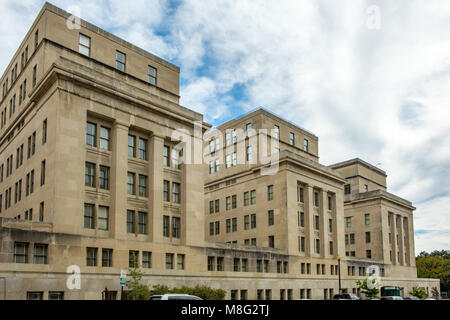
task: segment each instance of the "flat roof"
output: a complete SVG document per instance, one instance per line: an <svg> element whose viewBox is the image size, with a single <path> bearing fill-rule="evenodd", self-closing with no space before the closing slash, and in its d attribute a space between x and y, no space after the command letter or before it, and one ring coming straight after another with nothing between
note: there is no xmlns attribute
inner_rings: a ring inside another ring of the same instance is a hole
<svg viewBox="0 0 450 320"><path fill-rule="evenodd" d="M386 172L371 164L359 158L356 158L352 159L341 162L335 164L329 165L330 168L335 169L346 167L356 164L360 164L382 175L387 177L387 176Z"/></svg>

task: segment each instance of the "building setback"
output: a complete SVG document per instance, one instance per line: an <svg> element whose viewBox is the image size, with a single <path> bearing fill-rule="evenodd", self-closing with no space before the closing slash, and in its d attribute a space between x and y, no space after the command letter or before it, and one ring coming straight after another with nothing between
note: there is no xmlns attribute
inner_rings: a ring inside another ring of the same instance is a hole
<svg viewBox="0 0 450 320"><path fill-rule="evenodd" d="M120 298L119 271L129 268L135 255L144 273L143 281L149 285L190 286L205 285L226 290L226 299L327 299L338 292L338 258L341 257L342 288L349 292L356 291L355 280L364 278L368 267L374 265L379 267L384 285L400 285L406 295L415 284L426 288L439 287L438 279L416 279L412 212L414 208L411 203L387 192L385 172L358 159L330 166L319 164L318 137L262 108L218 127L224 138L204 143L208 161L203 164L183 164L182 160L187 148L181 154L176 147L180 141L171 139L174 130L182 130L196 142L188 147L194 152L196 143L202 143L194 129L196 123L201 135L211 130L200 114L179 105L179 68L83 20L79 28L68 28L66 22L70 14L46 2L1 78L0 128L0 277L6 278L6 299L99 299L106 286L114 298ZM276 173L269 175L262 174L268 165L259 165L257 150L263 146L258 137L265 136L277 140L278 146L267 145L270 154L277 154ZM81 273L81 289L68 289L67 279L78 266ZM242 128L244 136L232 132ZM254 136L246 134L254 129Z"/></svg>

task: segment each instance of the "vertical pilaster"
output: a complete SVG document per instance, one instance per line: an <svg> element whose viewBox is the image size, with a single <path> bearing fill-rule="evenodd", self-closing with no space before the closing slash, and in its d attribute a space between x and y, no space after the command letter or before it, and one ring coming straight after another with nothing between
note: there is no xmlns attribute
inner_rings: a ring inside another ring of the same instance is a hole
<svg viewBox="0 0 450 320"><path fill-rule="evenodd" d="M112 148L113 152L111 174L111 186L112 206L110 214L112 237L120 239L126 237L126 220L127 200L126 183L127 179L128 157L127 144L128 138L128 126L116 121L113 126L112 131Z"/></svg>
<svg viewBox="0 0 450 320"><path fill-rule="evenodd" d="M150 139L150 145L149 185L149 217L151 233L151 238L153 242L162 242L163 240L163 179L164 173L163 160L164 138L159 136L153 135Z"/></svg>
<svg viewBox="0 0 450 320"><path fill-rule="evenodd" d="M322 189L319 193L319 216L320 230L321 252L320 254L322 258L328 257L329 255L329 243L329 233L328 216L327 212L328 208L328 195L326 191Z"/></svg>
<svg viewBox="0 0 450 320"><path fill-rule="evenodd" d="M314 190L312 185L306 185L305 188L305 223L306 245L306 252L307 256L313 256L314 252L314 213Z"/></svg>
<svg viewBox="0 0 450 320"><path fill-rule="evenodd" d="M400 255L399 264L404 265L405 265L405 261L404 240L403 219L403 218L400 214L397 218L398 223L397 230L398 228L399 240L399 249Z"/></svg>
<svg viewBox="0 0 450 320"><path fill-rule="evenodd" d="M182 243L186 245L203 246L205 238L204 215L204 175L206 171L206 165L202 164L191 164L192 160L188 159L186 160L190 163L182 165L182 181L181 192L182 219L181 224L182 236L181 234ZM196 142L194 142L191 147L192 149ZM192 139L198 139L196 136ZM193 148L191 152L195 152Z"/></svg>
<svg viewBox="0 0 450 320"><path fill-rule="evenodd" d="M392 260L392 264L395 265L398 263L397 260L397 253L398 249L397 244L397 236L396 219L396 215L389 213L388 212L388 216L390 220L391 225L390 226L391 234L392 238L391 240Z"/></svg>
<svg viewBox="0 0 450 320"><path fill-rule="evenodd" d="M412 213L408 219L408 228L409 254L409 265L411 266L415 266L415 248L414 233L413 218Z"/></svg>

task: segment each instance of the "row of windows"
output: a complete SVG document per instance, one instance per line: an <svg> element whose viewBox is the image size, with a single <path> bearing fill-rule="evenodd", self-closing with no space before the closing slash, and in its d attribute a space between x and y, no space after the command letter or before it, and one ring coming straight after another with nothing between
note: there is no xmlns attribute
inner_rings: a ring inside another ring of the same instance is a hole
<svg viewBox="0 0 450 320"><path fill-rule="evenodd" d="M25 242L15 242L14 244L13 263L30 263L29 250L30 244ZM32 263L37 264L48 264L48 244L41 244L35 243L33 246L32 259Z"/></svg>
<svg viewBox="0 0 450 320"><path fill-rule="evenodd" d="M26 175L25 194L27 196L31 195L34 191L35 171L32 170ZM22 200L22 178L15 183L14 196L14 205ZM4 205L5 210L10 209L12 202L12 187L6 189L5 194L5 207ZM46 168L46 162L44 159L41 163L41 169L40 186L43 186L45 184ZM2 212L3 200L3 196L4 195L0 194L0 212Z"/></svg>
<svg viewBox="0 0 450 320"><path fill-rule="evenodd" d="M256 205L256 190L252 190L250 191L244 192L243 199L243 206ZM226 211L237 208L237 195L226 196ZM209 210L210 214L216 213L220 212L220 201L221 200L217 199L209 202ZM267 186L267 200L271 202L274 198L274 192L273 185Z"/></svg>
<svg viewBox="0 0 450 320"><path fill-rule="evenodd" d="M304 187L298 187L298 201L302 203L306 202L305 201L305 196ZM313 198L313 203L315 207L319 207L320 205L319 193L318 191L314 191ZM327 207L329 211L333 210L333 196L329 195L327 197Z"/></svg>
<svg viewBox="0 0 450 320"><path fill-rule="evenodd" d="M170 202L178 204L182 203L181 202L181 197L180 199L181 193L181 184L176 182L172 182L172 198L170 198L170 185L171 185L170 181L164 180L163 183L163 200L166 202Z"/></svg>
<svg viewBox="0 0 450 320"><path fill-rule="evenodd" d="M353 234L346 234L345 237L345 245L354 244L355 244L355 234L351 233ZM365 243L371 243L371 232L365 232Z"/></svg>
<svg viewBox="0 0 450 320"><path fill-rule="evenodd" d="M28 54L28 47L27 45L21 55L21 68L20 72L22 72L29 59ZM15 64L11 70L11 88L14 83L18 77L18 65L16 62ZM8 91L10 88L8 85L8 79L7 77L4 83L3 82L2 99L7 95ZM39 30L36 30L35 34L34 43L34 50L36 50L38 45L39 34Z"/></svg>
<svg viewBox="0 0 450 320"><path fill-rule="evenodd" d="M84 55L90 57L91 53L91 38L85 35L80 33L79 38L79 53ZM116 50L116 69L122 72L126 72L126 54L120 51ZM156 86L157 82L157 69L149 65L148 68L148 83Z"/></svg>
<svg viewBox="0 0 450 320"><path fill-rule="evenodd" d="M299 251L302 252L306 252L306 237L301 236L298 238L299 244ZM316 254L320 254L321 252L321 248L320 239L315 239L314 242L314 249ZM334 254L334 245L333 241L329 241L329 247L328 245L329 250L329 254L332 255Z"/></svg>
<svg viewBox="0 0 450 320"><path fill-rule="evenodd" d="M353 217L345 217L345 224L346 228L351 228L352 226ZM364 216L365 225L370 225L371 223L371 218L370 213L366 213Z"/></svg>

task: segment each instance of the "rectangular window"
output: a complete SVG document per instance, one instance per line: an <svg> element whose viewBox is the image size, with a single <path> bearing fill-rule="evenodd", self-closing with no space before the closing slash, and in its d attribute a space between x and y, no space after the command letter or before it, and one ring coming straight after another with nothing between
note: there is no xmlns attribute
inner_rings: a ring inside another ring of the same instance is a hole
<svg viewBox="0 0 450 320"><path fill-rule="evenodd" d="M169 270L173 269L173 262L174 254L168 253L166 253L166 269L170 269Z"/></svg>
<svg viewBox="0 0 450 320"><path fill-rule="evenodd" d="M351 194L351 186L349 185L345 185L344 188L344 194L347 195Z"/></svg>
<svg viewBox="0 0 450 320"><path fill-rule="evenodd" d="M251 217L251 229L255 229L256 227L256 214L252 214Z"/></svg>
<svg viewBox="0 0 450 320"><path fill-rule="evenodd" d="M248 230L250 227L250 217L251 216L247 215L245 216L244 217L244 230Z"/></svg>
<svg viewBox="0 0 450 320"><path fill-rule="evenodd" d="M273 185L269 185L271 186L268 186L268 201L274 200L273 199Z"/></svg>
<svg viewBox="0 0 450 320"><path fill-rule="evenodd" d="M89 266L97 266L97 258L98 248L93 248L87 247L86 250L86 265Z"/></svg>
<svg viewBox="0 0 450 320"><path fill-rule="evenodd" d="M218 199L214 201L215 205L214 208L215 206L215 211L217 214L220 210L220 200Z"/></svg>
<svg viewBox="0 0 450 320"><path fill-rule="evenodd" d="M100 128L100 148L104 150L110 150L110 129L102 126Z"/></svg>
<svg viewBox="0 0 450 320"><path fill-rule="evenodd" d="M135 212L131 210L127 210L127 233L135 233Z"/></svg>
<svg viewBox="0 0 450 320"><path fill-rule="evenodd" d="M104 206L99 206L98 209L98 229L103 230L108 230L109 228L109 208Z"/></svg>
<svg viewBox="0 0 450 320"><path fill-rule="evenodd" d="M304 227L305 223L305 216L304 212L300 212L299 215L299 225L300 227Z"/></svg>
<svg viewBox="0 0 450 320"><path fill-rule="evenodd" d="M85 186L95 188L95 164L87 162L85 164Z"/></svg>
<svg viewBox="0 0 450 320"><path fill-rule="evenodd" d="M303 187L299 187L299 202L304 203L304 189Z"/></svg>
<svg viewBox="0 0 450 320"><path fill-rule="evenodd" d="M14 245L14 263L28 263L28 248L29 244L27 243L19 242L15 242Z"/></svg>
<svg viewBox="0 0 450 320"><path fill-rule="evenodd" d="M209 224L210 228L210 236L213 236L214 234L215 229L214 228L214 223L212 222Z"/></svg>
<svg viewBox="0 0 450 320"><path fill-rule="evenodd" d="M166 237L170 237L170 217L168 216L163 216L163 236Z"/></svg>
<svg viewBox="0 0 450 320"><path fill-rule="evenodd" d="M215 257L209 256L207 259L208 272L209 271L214 271L215 269Z"/></svg>
<svg viewBox="0 0 450 320"><path fill-rule="evenodd" d="M328 201L328 210L330 210L331 212L332 208L332 197L330 196L327 197Z"/></svg>
<svg viewBox="0 0 450 320"><path fill-rule="evenodd" d="M119 51L116 51L116 69L120 71L125 72L126 70L126 55L123 53Z"/></svg>
<svg viewBox="0 0 450 320"><path fill-rule="evenodd" d="M224 258L222 257L217 257L217 271L223 271L224 269Z"/></svg>
<svg viewBox="0 0 450 320"><path fill-rule="evenodd" d="M139 159L143 160L147 160L147 148L148 142L146 139L140 138L139 139L139 149L138 147L139 155Z"/></svg>
<svg viewBox="0 0 450 320"><path fill-rule="evenodd" d="M274 138L277 140L279 140L280 136L280 130L279 126L275 125L274 128Z"/></svg>
<svg viewBox="0 0 450 320"><path fill-rule="evenodd" d="M42 202L40 203L39 212L39 221L42 222L44 221L44 202ZM1 198L0 201L1 203Z"/></svg>
<svg viewBox="0 0 450 320"><path fill-rule="evenodd" d="M232 166L236 166L237 164L237 155L238 154L234 153L232 155Z"/></svg>
<svg viewBox="0 0 450 320"><path fill-rule="evenodd" d="M321 240L317 239L315 241L315 251L318 255L320 252L320 241Z"/></svg>
<svg viewBox="0 0 450 320"><path fill-rule="evenodd" d="M143 212L138 212L138 233L141 234L147 234L147 213Z"/></svg>
<svg viewBox="0 0 450 320"><path fill-rule="evenodd" d="M165 167L170 167L170 147L166 146L164 146L163 155L163 163Z"/></svg>
<svg viewBox="0 0 450 320"><path fill-rule="evenodd" d="M355 234L350 234L350 244L355 244Z"/></svg>
<svg viewBox="0 0 450 320"><path fill-rule="evenodd" d="M229 196L227 197L226 198L226 209L227 211L231 210L231 197Z"/></svg>
<svg viewBox="0 0 450 320"><path fill-rule="evenodd" d="M291 146L295 146L295 134L291 132L290 135L290 144Z"/></svg>
<svg viewBox="0 0 450 320"><path fill-rule="evenodd" d="M231 159L231 155L227 155L226 158L226 168L230 168L232 164Z"/></svg>
<svg viewBox="0 0 450 320"><path fill-rule="evenodd" d="M269 210L268 213L268 224L269 226L273 226L274 224L274 212L273 210Z"/></svg>
<svg viewBox="0 0 450 320"><path fill-rule="evenodd" d="M37 66L36 64L33 68L32 83L32 84L33 89L36 85L37 79Z"/></svg>
<svg viewBox="0 0 450 320"><path fill-rule="evenodd" d="M314 205L315 207L319 207L319 194L318 192L314 192Z"/></svg>
<svg viewBox="0 0 450 320"><path fill-rule="evenodd" d="M274 236L269 236L268 238L269 248L274 248L275 246L275 241Z"/></svg>
<svg viewBox="0 0 450 320"><path fill-rule="evenodd" d="M352 225L352 220L351 218L353 217L345 217L346 225L347 228L350 228Z"/></svg>
<svg viewBox="0 0 450 320"><path fill-rule="evenodd" d="M157 77L157 69L151 66L148 66L148 80L149 84L151 84L156 86L157 82L156 83Z"/></svg>
<svg viewBox="0 0 450 320"><path fill-rule="evenodd" d="M185 255L183 254L177 254L177 269L180 270L184 270L185 268Z"/></svg>
<svg viewBox="0 0 450 320"><path fill-rule="evenodd" d="M85 204L84 207L84 228L90 229L94 229L95 227L95 209L93 204Z"/></svg>
<svg viewBox="0 0 450 320"><path fill-rule="evenodd" d="M330 241L329 244L329 251L330 255L333 255L334 253L333 241Z"/></svg>
<svg viewBox="0 0 450 320"><path fill-rule="evenodd" d="M136 137L132 135L128 135L128 156L131 157L135 157Z"/></svg>
<svg viewBox="0 0 450 320"><path fill-rule="evenodd" d="M231 232L231 219L227 219L226 222L226 232L229 233Z"/></svg>
<svg viewBox="0 0 450 320"><path fill-rule="evenodd" d="M306 241L305 237L301 237L300 242L300 250L301 252L305 252L305 247Z"/></svg>
<svg viewBox="0 0 450 320"><path fill-rule="evenodd" d="M45 183L46 169L46 162L44 159L41 163L41 173L40 184L42 187Z"/></svg>
<svg viewBox="0 0 450 320"><path fill-rule="evenodd" d="M181 228L181 222L180 218L176 217L172 217L172 237L175 238L180 238L181 236L180 232Z"/></svg>
<svg viewBox="0 0 450 320"><path fill-rule="evenodd" d="M88 122L87 121L86 134L86 144L93 147L96 147L96 124L95 124Z"/></svg>
<svg viewBox="0 0 450 320"><path fill-rule="evenodd" d="M332 233L333 231L333 220L331 219L329 219L329 232Z"/></svg>
<svg viewBox="0 0 450 320"><path fill-rule="evenodd" d="M143 175L139 175L139 196L142 197L147 197L147 176Z"/></svg>
<svg viewBox="0 0 450 320"><path fill-rule="evenodd" d="M372 259L371 250L366 250L366 258L371 259L371 257Z"/></svg>
<svg viewBox="0 0 450 320"><path fill-rule="evenodd" d="M237 232L237 218L233 218L232 221L232 232Z"/></svg>
<svg viewBox="0 0 450 320"><path fill-rule="evenodd" d="M100 189L109 190L110 186L109 179L110 181L110 168L105 166L100 166L99 169L99 187Z"/></svg>
<svg viewBox="0 0 450 320"><path fill-rule="evenodd" d="M102 267L112 267L113 250L111 249L102 249Z"/></svg>
<svg viewBox="0 0 450 320"><path fill-rule="evenodd" d="M129 252L129 268L138 268L139 255L139 251L135 251L131 250Z"/></svg>
<svg viewBox="0 0 450 320"><path fill-rule="evenodd" d="M128 172L127 177L127 193L130 195L135 195L135 174L131 172Z"/></svg>
<svg viewBox="0 0 450 320"><path fill-rule="evenodd" d="M249 192L244 192L244 206L248 206L249 204Z"/></svg>
<svg viewBox="0 0 450 320"><path fill-rule="evenodd" d="M366 232L365 235L365 241L366 243L370 243L371 241L371 234L370 232Z"/></svg>
<svg viewBox="0 0 450 320"><path fill-rule="evenodd" d="M59 292L51 291L48 293L48 300L64 300L64 293L63 291Z"/></svg>
<svg viewBox="0 0 450 320"><path fill-rule="evenodd" d="M256 203L256 190L252 190L250 193L250 203L251 205L255 205Z"/></svg>
<svg viewBox="0 0 450 320"><path fill-rule="evenodd" d="M170 182L166 180L164 180L163 187L163 200L167 202L171 201L170 200Z"/></svg>
<svg viewBox="0 0 450 320"><path fill-rule="evenodd" d="M237 207L237 197L238 196L234 195L232 197L232 209L236 209Z"/></svg>
<svg viewBox="0 0 450 320"><path fill-rule="evenodd" d="M371 221L369 212L368 214L365 214L365 225L370 225Z"/></svg>
<svg viewBox="0 0 450 320"><path fill-rule="evenodd" d="M246 161L251 161L252 159L252 149L251 147L247 147L246 152Z"/></svg>
<svg viewBox="0 0 450 320"><path fill-rule="evenodd" d="M152 266L152 252L143 251L142 254L142 268L151 268Z"/></svg>
<svg viewBox="0 0 450 320"><path fill-rule="evenodd" d="M180 184L178 183L173 182L172 185L172 202L175 203L180 203Z"/></svg>
<svg viewBox="0 0 450 320"><path fill-rule="evenodd" d="M47 120L46 118L43 122L43 131L42 140L42 144L45 144L47 140Z"/></svg>
<svg viewBox="0 0 450 320"><path fill-rule="evenodd" d="M80 33L79 38L79 53L80 53L89 57L90 55L90 49L91 41L90 37L84 35Z"/></svg>
<svg viewBox="0 0 450 320"><path fill-rule="evenodd" d="M249 122L246 126L246 129L247 137L251 137L252 124L250 123Z"/></svg>
<svg viewBox="0 0 450 320"><path fill-rule="evenodd" d="M216 222L215 223L215 231L216 235L219 235L220 233L220 222L218 221Z"/></svg>
<svg viewBox="0 0 450 320"><path fill-rule="evenodd" d="M304 139L304 147L303 151L308 153L309 151L309 141L306 139Z"/></svg>
<svg viewBox="0 0 450 320"><path fill-rule="evenodd" d="M35 34L34 45L34 50L36 50L38 45L39 35L39 30L36 30Z"/></svg>

